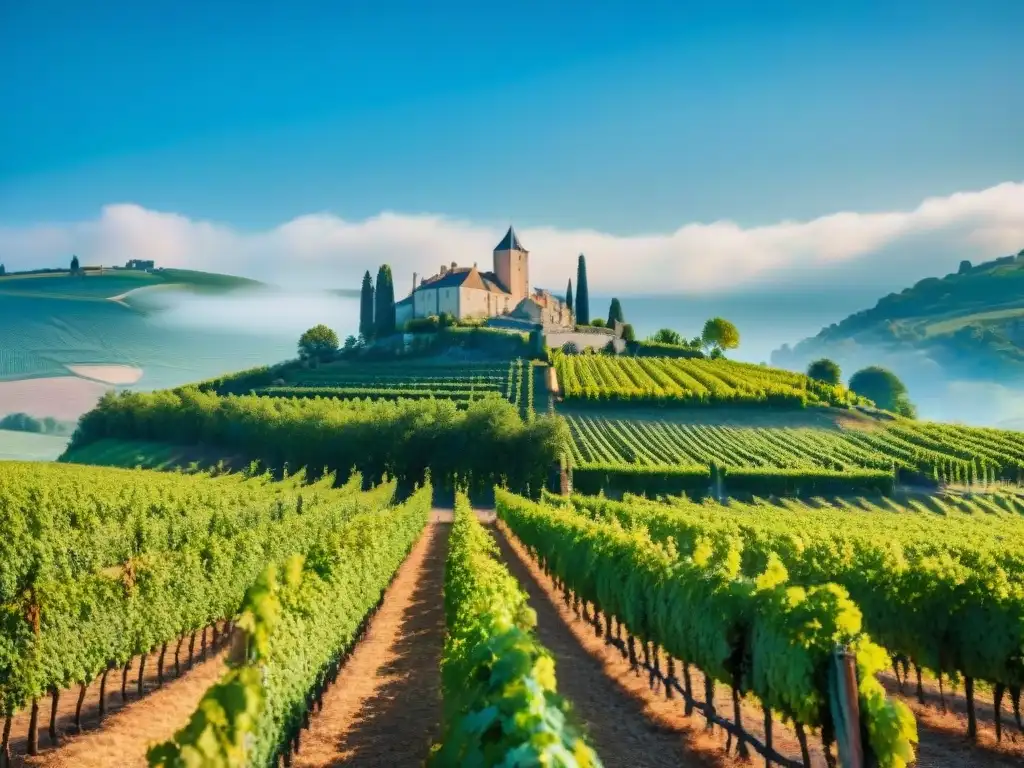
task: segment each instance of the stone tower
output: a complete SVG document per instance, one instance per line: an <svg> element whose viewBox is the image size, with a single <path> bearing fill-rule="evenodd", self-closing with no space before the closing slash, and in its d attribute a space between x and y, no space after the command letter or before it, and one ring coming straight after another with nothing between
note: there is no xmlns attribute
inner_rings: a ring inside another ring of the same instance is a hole
<svg viewBox="0 0 1024 768"><path fill-rule="evenodd" d="M514 304L529 295L528 259L529 253L523 248L516 235L512 226L493 251L494 272L500 282L510 293Z"/></svg>

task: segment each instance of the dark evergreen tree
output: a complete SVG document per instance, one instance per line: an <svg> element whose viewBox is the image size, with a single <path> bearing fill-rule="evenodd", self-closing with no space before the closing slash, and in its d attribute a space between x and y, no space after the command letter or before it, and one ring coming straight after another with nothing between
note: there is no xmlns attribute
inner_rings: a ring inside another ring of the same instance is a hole
<svg viewBox="0 0 1024 768"><path fill-rule="evenodd" d="M576 286L575 305L576 323L582 325L588 325L590 322L588 285L587 278L585 256L581 253L578 260L577 281Z"/></svg>
<svg viewBox="0 0 1024 768"><path fill-rule="evenodd" d="M385 264L380 267L377 277L375 292L374 330L376 337L383 338L391 335L395 332L396 318L394 295L394 289L392 273L389 265Z"/></svg>
<svg viewBox="0 0 1024 768"><path fill-rule="evenodd" d="M361 288L360 311L359 332L363 339L368 340L372 338L374 334L374 288L371 276L368 270L364 274Z"/></svg>
<svg viewBox="0 0 1024 768"><path fill-rule="evenodd" d="M2 264L0 264L0 276L2 276L6 274L5 266Z"/></svg>
<svg viewBox="0 0 1024 768"><path fill-rule="evenodd" d="M71 272L77 272L79 269L79 260L77 255L73 255L71 262L70 267Z"/></svg>
<svg viewBox="0 0 1024 768"><path fill-rule="evenodd" d="M625 323L622 307L617 297L611 300L607 322L607 327L612 328L614 327L615 322Z"/></svg>
<svg viewBox="0 0 1024 768"><path fill-rule="evenodd" d="M571 313L574 309L574 298L573 293L572 280L569 278L565 300L566 305Z"/></svg>

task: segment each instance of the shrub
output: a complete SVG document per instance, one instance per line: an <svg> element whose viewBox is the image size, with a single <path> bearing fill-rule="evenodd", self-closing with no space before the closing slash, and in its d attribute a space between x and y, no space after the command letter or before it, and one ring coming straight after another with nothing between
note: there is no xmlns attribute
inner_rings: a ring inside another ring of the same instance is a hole
<svg viewBox="0 0 1024 768"><path fill-rule="evenodd" d="M807 370L807 377L833 385L841 383L841 371L839 365L830 359L822 358L811 363Z"/></svg>

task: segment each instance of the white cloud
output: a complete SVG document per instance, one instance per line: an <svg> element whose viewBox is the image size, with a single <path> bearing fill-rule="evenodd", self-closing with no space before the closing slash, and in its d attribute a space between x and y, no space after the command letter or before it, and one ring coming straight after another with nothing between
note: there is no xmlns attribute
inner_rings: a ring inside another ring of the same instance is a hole
<svg viewBox="0 0 1024 768"><path fill-rule="evenodd" d="M1024 248L1024 183L1008 182L983 190L927 199L912 210L868 213L841 212L802 222L790 221L745 228L729 221L685 224L672 233L621 237L596 231L522 227L517 233L531 252L531 283L560 289L575 273L576 255L586 253L591 292L627 294L730 290L766 284L806 286L847 284L888 289L955 269L959 259L986 260ZM293 287L357 287L363 271L390 262L400 293L408 288L413 272L432 275L442 263L490 265L492 248L503 233L500 229L434 215L406 215L387 212L356 223L326 213L305 215L265 231L243 232L229 226L146 209L131 203L106 206L97 220L0 229L0 259L10 270L62 264L73 251L86 263L118 264L133 258L152 258L162 265L240 274Z"/></svg>

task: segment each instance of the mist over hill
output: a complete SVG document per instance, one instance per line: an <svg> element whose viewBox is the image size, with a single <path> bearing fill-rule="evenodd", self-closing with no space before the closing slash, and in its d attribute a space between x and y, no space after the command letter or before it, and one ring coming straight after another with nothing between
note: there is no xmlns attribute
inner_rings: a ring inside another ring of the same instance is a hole
<svg viewBox="0 0 1024 768"><path fill-rule="evenodd" d="M905 380L924 417L1004 426L1024 416L1024 251L975 265L963 260L958 270L943 277L928 277L899 292L886 295L873 306L853 313L792 346L784 345L772 352L772 364L802 370L813 360L824 356L836 360L848 373L867 365L886 365Z"/></svg>

